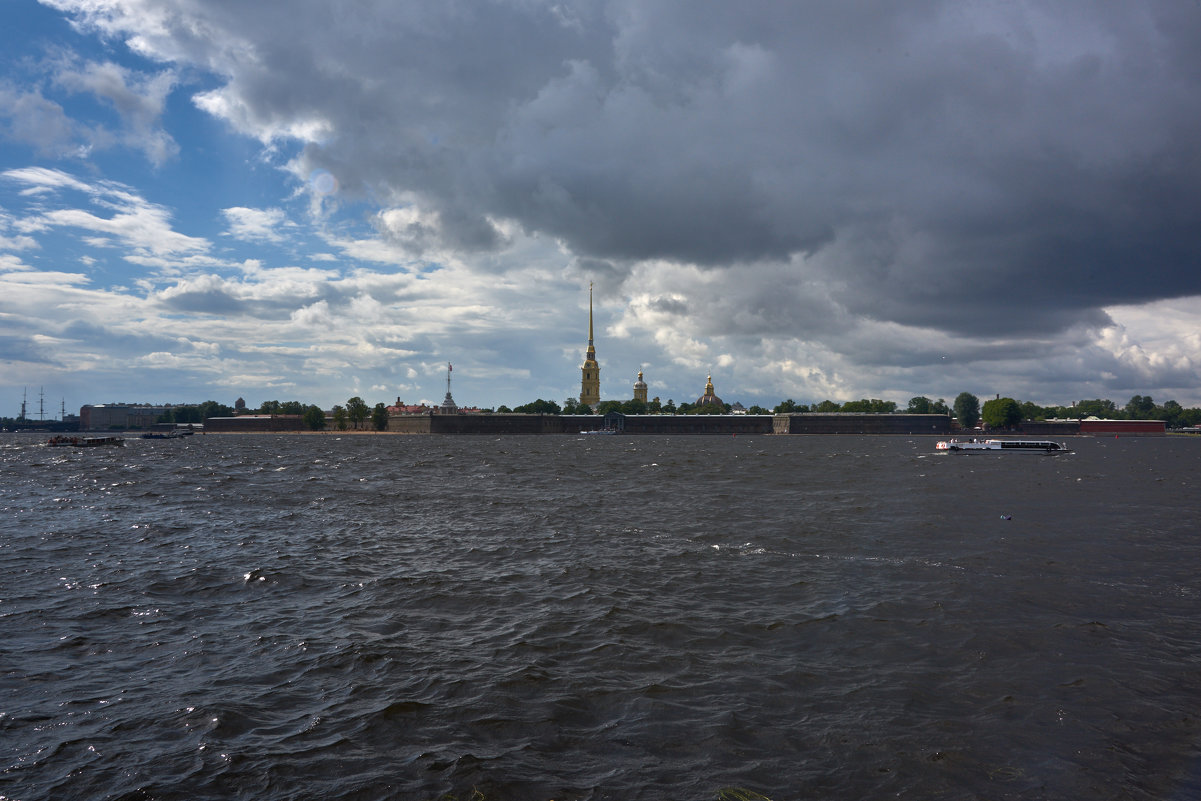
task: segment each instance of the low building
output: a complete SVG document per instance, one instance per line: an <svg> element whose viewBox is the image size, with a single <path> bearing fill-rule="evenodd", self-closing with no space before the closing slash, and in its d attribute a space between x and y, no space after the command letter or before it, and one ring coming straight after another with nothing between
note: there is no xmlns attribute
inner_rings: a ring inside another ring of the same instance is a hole
<svg viewBox="0 0 1201 801"><path fill-rule="evenodd" d="M1097 436L1115 435L1140 436L1157 436L1166 435L1166 422L1158 420L1110 420L1092 417L1081 420L1065 420L1027 421L1021 424L1020 430L1024 435L1037 436L1090 435Z"/></svg>
<svg viewBox="0 0 1201 801"><path fill-rule="evenodd" d="M209 433L253 433L276 432L294 432L308 430L301 415L240 415L232 417L211 417L204 420L204 432Z"/></svg>
<svg viewBox="0 0 1201 801"><path fill-rule="evenodd" d="M1080 433L1096 435L1120 434L1139 436L1154 436L1166 434L1166 422L1158 420L1106 420L1094 418L1088 418L1080 421Z"/></svg>
<svg viewBox="0 0 1201 801"><path fill-rule="evenodd" d="M85 405L81 407L79 418L79 430L90 431L143 429L150 430L160 418L175 408L170 404L161 405L141 404L115 404Z"/></svg>

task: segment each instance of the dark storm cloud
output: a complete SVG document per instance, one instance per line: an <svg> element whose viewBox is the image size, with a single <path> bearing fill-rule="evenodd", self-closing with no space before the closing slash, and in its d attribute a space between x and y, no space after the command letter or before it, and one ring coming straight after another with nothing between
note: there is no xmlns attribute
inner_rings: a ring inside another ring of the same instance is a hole
<svg viewBox="0 0 1201 801"><path fill-rule="evenodd" d="M804 336L833 331L842 350L858 322L897 324L967 338L1027 337L1014 351L1036 353L1043 336L1109 325L1104 307L1201 294L1201 6L1173 1L1115 4L922 2L797 4L769 2L400 3L382 0L340 8L318 0L237 4L179 2L167 13L153 3L128 1L126 15L98 10L90 18L114 31L139 33L142 51L201 65L224 78L224 86L198 102L260 138L306 136L299 172L323 167L336 175L344 193L435 213L404 233L413 244L477 253L503 245L493 221L513 222L529 234L556 238L578 265L610 265L624 279L639 260L698 265L719 279L713 286L675 288L710 331Z"/></svg>
<svg viewBox="0 0 1201 801"><path fill-rule="evenodd" d="M535 4L364 5L359 15L326 19L327 12L279 14L279 8L261 3L236 29L252 39L261 66L240 63L228 88L250 110L246 125L317 116L335 121L337 134L307 149L310 162L335 170L344 187L382 194L413 191L448 222L442 235L462 249L476 250L497 244L487 217L515 219L529 231L559 236L578 256L624 261L653 258L715 267L808 255L798 268L844 287L833 295L853 314L964 333L1039 332L1100 320L1097 306L1201 292L1201 244L1196 209L1201 208L1201 96L1197 91L1201 11L1170 3L1094 7L948 4L580 4L563 10Z"/></svg>

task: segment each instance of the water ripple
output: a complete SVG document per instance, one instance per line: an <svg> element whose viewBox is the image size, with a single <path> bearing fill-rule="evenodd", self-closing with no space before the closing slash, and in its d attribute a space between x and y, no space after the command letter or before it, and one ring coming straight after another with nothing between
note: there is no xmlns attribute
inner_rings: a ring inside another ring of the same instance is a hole
<svg viewBox="0 0 1201 801"><path fill-rule="evenodd" d="M3 579L0 595L0 797L18 799L575 799L998 798L1201 798L1198 578L1196 443L1191 440L1079 440L1073 459L930 458L934 442L916 438L210 436L178 441L130 441L123 450L60 452L29 436L0 438Z"/></svg>

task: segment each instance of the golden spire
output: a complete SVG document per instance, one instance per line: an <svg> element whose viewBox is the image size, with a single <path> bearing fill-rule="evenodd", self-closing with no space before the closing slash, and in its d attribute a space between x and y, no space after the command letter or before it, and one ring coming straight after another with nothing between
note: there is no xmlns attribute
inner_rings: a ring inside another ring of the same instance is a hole
<svg viewBox="0 0 1201 801"><path fill-rule="evenodd" d="M593 285L590 281L589 290L589 320L588 343L584 363L582 367L582 376L580 401L584 406L594 407L600 401L600 381L599 377L600 369L596 357L594 342L593 311Z"/></svg>

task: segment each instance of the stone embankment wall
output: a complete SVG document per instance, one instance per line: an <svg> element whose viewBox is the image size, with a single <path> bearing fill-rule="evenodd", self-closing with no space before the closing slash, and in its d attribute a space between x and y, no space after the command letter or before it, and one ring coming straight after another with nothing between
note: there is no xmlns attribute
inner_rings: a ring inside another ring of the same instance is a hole
<svg viewBox="0 0 1201 801"><path fill-rule="evenodd" d="M389 418L388 432L416 434L532 434L563 433L565 429L561 417L557 415L515 414L436 414L432 415L396 415ZM590 420L600 420L600 416L586 416Z"/></svg>
<svg viewBox="0 0 1201 801"><path fill-rule="evenodd" d="M949 415L931 414L900 414L801 413L775 415L773 432L777 434L877 434L942 435L952 433L952 419Z"/></svg>
<svg viewBox="0 0 1201 801"><path fill-rule="evenodd" d="M1020 424L1020 431L1025 435L1034 436L1091 435L1108 435L1112 434L1134 436L1161 436L1166 434L1166 425L1163 421L1153 420L1052 420L1050 421L1028 421Z"/></svg>
<svg viewBox="0 0 1201 801"><path fill-rule="evenodd" d="M611 426L626 434L853 434L950 434L951 418L946 415L804 414L760 415L611 415L607 418L599 415L541 415L519 414L443 415L396 415L390 418L388 431L417 434L572 434Z"/></svg>
<svg viewBox="0 0 1201 801"><path fill-rule="evenodd" d="M624 419L624 434L768 434L772 433L772 416L768 415L626 415Z"/></svg>
<svg viewBox="0 0 1201 801"><path fill-rule="evenodd" d="M204 422L204 432L209 433L223 433L240 432L253 433L276 432L294 432L306 430L302 417L298 415L242 415L233 417L209 417Z"/></svg>

